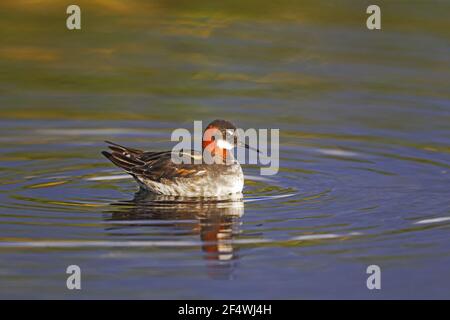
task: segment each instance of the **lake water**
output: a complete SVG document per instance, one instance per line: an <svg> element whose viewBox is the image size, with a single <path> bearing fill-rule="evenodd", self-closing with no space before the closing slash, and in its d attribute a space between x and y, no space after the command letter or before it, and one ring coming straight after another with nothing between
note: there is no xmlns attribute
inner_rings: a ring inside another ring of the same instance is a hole
<svg viewBox="0 0 450 320"><path fill-rule="evenodd" d="M179 298L208 299L289 298L450 298L450 39L449 4L442 1L382 1L382 31L367 31L364 1L297 2L243 1L213 6L208 0L195 4L134 1L78 1L82 11L82 31L68 31L65 27L65 1L43 1L38 4L22 1L0 4L0 298ZM274 176L260 176L258 166L243 166L246 179L243 201L227 202L170 201L137 193L136 183L99 154L108 140L147 150L171 149L170 134L176 128L192 129L194 120L208 121L222 117L242 128L280 128L280 172ZM75 264L82 269L82 291L66 289L66 267ZM381 267L382 290L367 290L367 267L373 264Z"/></svg>

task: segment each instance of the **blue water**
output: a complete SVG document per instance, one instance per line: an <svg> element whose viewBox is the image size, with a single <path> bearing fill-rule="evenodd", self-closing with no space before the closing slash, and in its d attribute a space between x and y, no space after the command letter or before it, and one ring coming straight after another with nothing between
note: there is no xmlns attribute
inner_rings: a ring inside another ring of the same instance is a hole
<svg viewBox="0 0 450 320"><path fill-rule="evenodd" d="M342 6L331 3L319 10L312 3L283 5L278 9L266 4L247 6L235 4L214 9L207 6L149 6L85 4L95 13L81 33L68 34L56 28L60 20L56 8L44 13L31 5L27 11L19 3L8 6L8 15L0 16L0 30L21 26L3 40L0 52L0 298L150 298L231 299L288 298L449 298L450 226L450 46L445 3L408 7L402 1L380 4L389 9L381 32L369 32L359 20L365 10L349 2ZM106 140L149 150L171 149L170 134L174 128L192 129L194 120L208 121L222 117L242 128L280 128L280 172L274 176L260 176L259 166L243 165L246 178L243 201L222 202L178 202L138 193L134 180L101 156ZM68 290L66 268L74 263L82 269L82 290ZM381 290L367 290L367 266L378 265L381 269Z"/></svg>

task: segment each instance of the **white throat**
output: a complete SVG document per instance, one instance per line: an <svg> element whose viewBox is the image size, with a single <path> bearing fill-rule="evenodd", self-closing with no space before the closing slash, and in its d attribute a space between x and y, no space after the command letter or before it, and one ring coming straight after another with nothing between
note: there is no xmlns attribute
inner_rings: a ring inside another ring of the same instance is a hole
<svg viewBox="0 0 450 320"><path fill-rule="evenodd" d="M223 149L230 150L234 148L234 145L225 140L221 139L219 140L218 140L216 144L219 148Z"/></svg>

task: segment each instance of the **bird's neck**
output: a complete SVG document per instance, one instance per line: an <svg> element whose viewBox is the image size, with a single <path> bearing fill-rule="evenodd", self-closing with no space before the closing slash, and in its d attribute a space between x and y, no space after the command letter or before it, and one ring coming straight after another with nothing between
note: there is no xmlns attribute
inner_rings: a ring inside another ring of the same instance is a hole
<svg viewBox="0 0 450 320"><path fill-rule="evenodd" d="M227 158L228 154L228 150L223 148L218 147L215 141L205 141L205 140L202 142L203 154L207 153L213 157L224 163Z"/></svg>

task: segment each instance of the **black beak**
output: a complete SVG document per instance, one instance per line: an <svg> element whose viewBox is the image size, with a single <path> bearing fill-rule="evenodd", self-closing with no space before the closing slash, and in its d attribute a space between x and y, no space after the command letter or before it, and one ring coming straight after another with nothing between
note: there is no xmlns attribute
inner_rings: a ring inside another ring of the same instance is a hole
<svg viewBox="0 0 450 320"><path fill-rule="evenodd" d="M261 153L259 149L257 148L250 147L248 144L244 143L240 143L240 145L247 149L255 151L258 153Z"/></svg>

